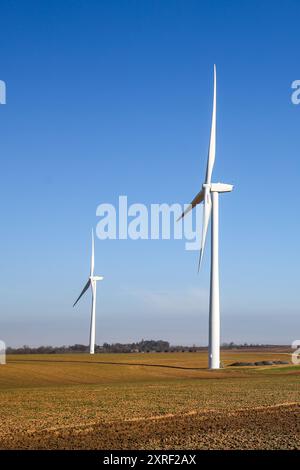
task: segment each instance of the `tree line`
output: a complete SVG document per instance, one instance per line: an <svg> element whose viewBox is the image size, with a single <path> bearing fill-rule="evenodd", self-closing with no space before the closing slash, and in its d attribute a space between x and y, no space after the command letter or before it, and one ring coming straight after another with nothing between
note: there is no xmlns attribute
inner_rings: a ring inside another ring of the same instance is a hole
<svg viewBox="0 0 300 470"><path fill-rule="evenodd" d="M143 340L131 343L103 343L103 345L95 345L95 353L137 353L170 352L194 352L206 350L208 347L196 346L171 346L168 341L160 340ZM53 354L76 353L86 353L90 351L88 345L78 344L73 345L53 346L47 346L31 347L27 345L16 348L9 347L5 350L7 354ZM233 342L221 344L222 349L264 348L273 348L278 346L263 344L250 344L246 343L242 344L236 344Z"/></svg>

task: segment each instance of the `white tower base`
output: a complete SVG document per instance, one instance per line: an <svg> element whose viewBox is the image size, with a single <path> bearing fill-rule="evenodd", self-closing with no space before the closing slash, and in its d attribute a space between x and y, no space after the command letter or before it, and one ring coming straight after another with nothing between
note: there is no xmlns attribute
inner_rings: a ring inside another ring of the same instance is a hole
<svg viewBox="0 0 300 470"><path fill-rule="evenodd" d="M96 282L92 280L91 279L92 297L91 320L90 331L90 346L89 344L90 350L90 354L94 354L95 344L95 337L96 309Z"/></svg>
<svg viewBox="0 0 300 470"><path fill-rule="evenodd" d="M210 296L209 325L209 369L220 369L220 305L219 282L219 193L216 191L212 191L212 214L211 237L211 273Z"/></svg>

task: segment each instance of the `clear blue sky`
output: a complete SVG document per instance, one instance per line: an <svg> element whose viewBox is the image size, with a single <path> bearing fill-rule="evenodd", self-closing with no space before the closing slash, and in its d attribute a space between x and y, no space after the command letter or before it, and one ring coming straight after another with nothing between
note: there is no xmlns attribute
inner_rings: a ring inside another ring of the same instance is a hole
<svg viewBox="0 0 300 470"><path fill-rule="evenodd" d="M96 206L102 202L116 202L119 195L127 194L130 202L157 203L189 202L200 187L204 172L210 124L213 63L218 67L218 116L217 155L214 180L234 183L235 191L221 199L222 341L290 343L300 337L299 290L300 259L299 250L299 139L300 107L291 104L291 82L300 78L299 55L299 1L111 1L1 1L0 58L0 79L7 83L7 104L0 106L0 188L1 194L0 337L11 345L88 343L90 300L89 295L73 310L72 305L87 278L89 268L90 228L97 225ZM98 291L97 342L132 341L144 338L165 339L174 343L207 344L209 257L207 252L203 271L197 276L197 253L184 251L184 241L96 241L96 271L106 277Z"/></svg>

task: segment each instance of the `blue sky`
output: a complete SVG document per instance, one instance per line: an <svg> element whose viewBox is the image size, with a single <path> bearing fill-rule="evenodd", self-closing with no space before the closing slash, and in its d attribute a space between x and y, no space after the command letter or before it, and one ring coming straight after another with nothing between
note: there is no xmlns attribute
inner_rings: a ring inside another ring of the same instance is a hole
<svg viewBox="0 0 300 470"><path fill-rule="evenodd" d="M217 156L213 179L235 184L235 192L220 199L221 257L222 341L288 343L300 337L299 292L299 137L300 107L291 103L291 83L300 77L298 55L300 6L298 1L133 1L29 1L1 1L0 78L7 83L7 104L0 106L1 203L0 337L10 345L88 343L90 297L86 296L74 310L72 306L88 276L91 227L97 225L96 208L101 202L116 203L119 195L127 195L129 203L187 203L200 188L205 168L210 125L213 63L218 65L218 105ZM96 271L106 277L99 287L97 318L97 342L132 341L143 338L166 339L173 343L207 344L209 265L209 249L201 273L197 275L197 253L184 250L184 241L96 241Z"/></svg>

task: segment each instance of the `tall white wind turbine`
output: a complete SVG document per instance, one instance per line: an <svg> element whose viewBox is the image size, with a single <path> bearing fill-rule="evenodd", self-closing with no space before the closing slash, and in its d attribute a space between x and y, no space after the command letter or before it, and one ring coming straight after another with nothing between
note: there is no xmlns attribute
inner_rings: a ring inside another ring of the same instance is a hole
<svg viewBox="0 0 300 470"><path fill-rule="evenodd" d="M89 346L90 354L94 354L95 344L95 337L96 315L96 293L97 281L101 281L105 278L102 276L94 276L94 235L92 230L92 249L91 260L90 275L88 280L81 293L73 305L73 308L79 300L88 289L90 286L92 291L92 302L91 313L90 334L90 339Z"/></svg>
<svg viewBox="0 0 300 470"><path fill-rule="evenodd" d="M201 243L198 270L200 269L203 257L207 232L211 215L212 212L211 237L211 266L210 289L209 324L209 369L220 369L220 306L219 283L219 193L231 192L234 189L232 185L220 183L211 183L213 169L215 161L216 147L216 67L214 64L214 81L213 102L212 121L206 173L205 180L200 191L195 197L191 203L178 220L182 218L199 203L204 203L203 214L202 240Z"/></svg>

